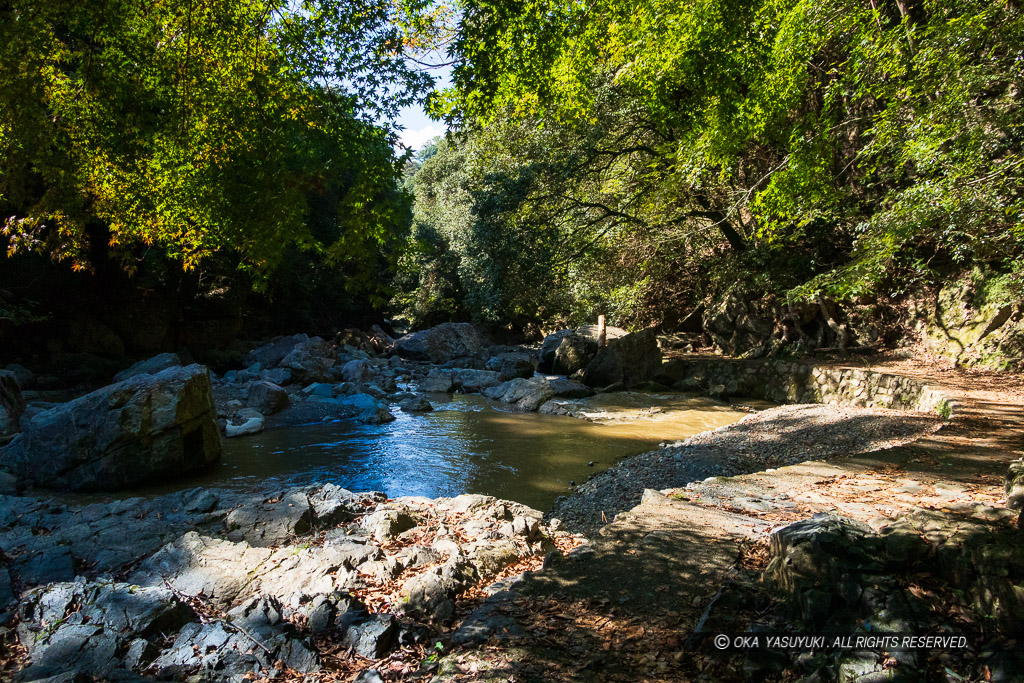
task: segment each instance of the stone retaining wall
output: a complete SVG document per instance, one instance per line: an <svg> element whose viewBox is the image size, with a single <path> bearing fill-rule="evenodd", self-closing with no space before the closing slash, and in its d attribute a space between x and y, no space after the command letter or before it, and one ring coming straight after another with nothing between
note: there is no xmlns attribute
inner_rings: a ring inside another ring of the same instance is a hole
<svg viewBox="0 0 1024 683"><path fill-rule="evenodd" d="M943 390L909 377L863 369L817 366L794 361L771 360L701 359L677 359L666 362L664 371L678 388L703 390L712 394L754 397L780 403L814 403L858 407L871 407L934 412L947 419L951 416L954 404Z"/></svg>

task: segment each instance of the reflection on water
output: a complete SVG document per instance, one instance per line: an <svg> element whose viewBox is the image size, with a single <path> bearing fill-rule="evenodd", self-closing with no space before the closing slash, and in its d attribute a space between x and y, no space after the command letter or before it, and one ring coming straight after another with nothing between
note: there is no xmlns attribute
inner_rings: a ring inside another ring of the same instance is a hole
<svg viewBox="0 0 1024 683"><path fill-rule="evenodd" d="M484 397L458 395L452 398L441 395L433 413L412 415L395 410L396 421L385 425L362 425L345 421L274 430L226 441L222 463L209 473L183 483L187 486L202 485L256 490L330 481L353 491L379 490L391 496L417 495L434 497L480 492L516 501L546 510L557 496L567 493L571 479L579 483L597 471L606 469L621 457L643 452L666 440L673 440L737 421L744 413L704 399L675 395L660 402L672 410L631 421L614 420L599 424L571 417L503 412ZM601 410L614 410L617 395L622 406L634 400L624 394L600 397Z"/></svg>

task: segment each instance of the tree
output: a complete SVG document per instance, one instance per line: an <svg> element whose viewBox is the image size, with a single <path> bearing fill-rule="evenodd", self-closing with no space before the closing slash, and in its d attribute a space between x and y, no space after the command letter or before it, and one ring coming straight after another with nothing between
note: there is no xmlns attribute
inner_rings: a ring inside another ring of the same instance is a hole
<svg viewBox="0 0 1024 683"><path fill-rule="evenodd" d="M189 270L217 254L261 283L280 261L289 245L319 253L334 262L349 260L390 239L404 212L393 191L402 168L391 149L395 133L375 123L394 115L398 108L423 98L433 83L404 60L406 39L424 20L427 0L360 0L356 2L245 0L143 2L139 0L110 0L100 3L18 0L0 6L0 207L9 255L37 250L79 268L89 268L93 253L107 249L131 271L147 248L157 247ZM311 222L314 204L321 214Z"/></svg>
<svg viewBox="0 0 1024 683"><path fill-rule="evenodd" d="M740 280L763 290L791 290L792 296L850 296L948 270L985 262L1020 275L1024 228L1024 200L1021 196L1024 19L1017 4L991 0L836 0L800 2L719 0L595 0L591 2L471 0L465 10L456 49L455 87L436 101L436 111L464 127L471 139L515 120L528 135L551 138L551 127L594 141L551 150L580 162L559 184L561 214L578 232L591 228L615 250L645 234L652 262L682 257L724 285ZM672 241L691 243L689 251L663 248Z"/></svg>

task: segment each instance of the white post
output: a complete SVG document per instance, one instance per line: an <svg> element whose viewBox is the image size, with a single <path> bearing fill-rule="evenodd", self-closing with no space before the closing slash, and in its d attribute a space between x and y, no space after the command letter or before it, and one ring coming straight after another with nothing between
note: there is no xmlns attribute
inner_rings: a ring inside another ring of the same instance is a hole
<svg viewBox="0 0 1024 683"><path fill-rule="evenodd" d="M607 342L606 337L606 324L605 315L602 314L598 316L598 347L601 348L605 347Z"/></svg>

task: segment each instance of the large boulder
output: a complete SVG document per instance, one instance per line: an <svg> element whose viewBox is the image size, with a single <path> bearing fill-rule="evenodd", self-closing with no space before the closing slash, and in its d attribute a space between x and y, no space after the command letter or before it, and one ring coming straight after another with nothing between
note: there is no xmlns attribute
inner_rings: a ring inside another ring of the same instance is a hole
<svg viewBox="0 0 1024 683"><path fill-rule="evenodd" d="M270 342L250 352L246 358L246 365L250 366L256 363L264 370L276 367L293 350L296 345L309 341L308 335L304 334L295 335L277 338Z"/></svg>
<svg viewBox="0 0 1024 683"><path fill-rule="evenodd" d="M374 324L370 329L370 339L378 353L388 353L392 351L394 347L395 339L390 335L379 325Z"/></svg>
<svg viewBox="0 0 1024 683"><path fill-rule="evenodd" d="M354 395L336 398L335 403L343 408L347 414L363 424L382 424L394 421L396 419L384 402L367 393L358 393Z"/></svg>
<svg viewBox="0 0 1024 683"><path fill-rule="evenodd" d="M584 370L597 354L598 350L597 340L592 340L583 335L573 333L563 338L556 350L551 370L554 374L563 375L571 375L580 370Z"/></svg>
<svg viewBox="0 0 1024 683"><path fill-rule="evenodd" d="M539 359L538 370L542 372L548 373L552 372L556 351L560 345L563 339L574 334L574 330L570 329L563 329L555 332L546 336L542 344L539 354Z"/></svg>
<svg viewBox="0 0 1024 683"><path fill-rule="evenodd" d="M349 361L341 367L340 371L344 381L355 383L372 381L376 376L376 371L373 365L368 361L364 359L358 359Z"/></svg>
<svg viewBox="0 0 1024 683"><path fill-rule="evenodd" d="M15 380L21 390L28 390L34 388L36 381L36 377L35 373L20 364L13 363L8 365L5 369L13 374Z"/></svg>
<svg viewBox="0 0 1024 683"><path fill-rule="evenodd" d="M138 362L126 369L114 375L114 382L121 382L137 375L142 374L154 374L171 367L182 366L182 361L178 354L172 353L164 353Z"/></svg>
<svg viewBox="0 0 1024 683"><path fill-rule="evenodd" d="M434 327L406 335L395 341L395 350L399 356L412 360L429 361L435 363L445 363L460 358L478 355L485 345L485 340L479 331L470 323L445 323Z"/></svg>
<svg viewBox="0 0 1024 683"><path fill-rule="evenodd" d="M141 374L44 411L22 422L23 431L11 444L0 450L0 466L39 486L75 490L109 490L129 487L155 480L164 480L203 468L220 458L221 448L208 370L200 364L167 369L154 375Z"/></svg>
<svg viewBox="0 0 1024 683"><path fill-rule="evenodd" d="M336 353L333 346L318 336L296 344L280 362L280 367L290 370L295 381L299 382L305 386L314 382L320 382L327 379L327 371L334 365L336 358Z"/></svg>
<svg viewBox="0 0 1024 683"><path fill-rule="evenodd" d="M268 381L262 380L253 383L249 388L247 395L247 406L265 415L271 415L286 409L290 403L290 398L288 392L278 385Z"/></svg>
<svg viewBox="0 0 1024 683"><path fill-rule="evenodd" d="M19 431L19 419L26 409L14 372L0 371L0 438L11 435Z"/></svg>
<svg viewBox="0 0 1024 683"><path fill-rule="evenodd" d="M652 379L660 369L662 358L655 330L649 329L610 340L606 347L602 348L588 365L584 373L583 382L592 387L605 387L619 382L629 386Z"/></svg>
<svg viewBox="0 0 1024 683"><path fill-rule="evenodd" d="M517 378L487 389L482 392L485 396L511 405L516 410L527 412L537 411L543 403L555 396L555 391L547 380L541 376L529 379Z"/></svg>
<svg viewBox="0 0 1024 683"><path fill-rule="evenodd" d="M573 329L564 329L548 335L543 341L540 353L538 370L545 373L566 374L572 374L561 372L556 366L556 355L564 340L570 337L578 336L579 340L574 340L570 345L577 346L584 345L589 349L596 352L599 339L599 327L594 324ZM629 334L626 330L612 326L606 326L605 335L606 342L623 337ZM592 352L589 356L594 357Z"/></svg>
<svg viewBox="0 0 1024 683"><path fill-rule="evenodd" d="M534 375L536 367L536 361L532 354L524 352L502 352L490 358L485 365L485 369L499 373L501 381L507 381L518 377L529 378Z"/></svg>

